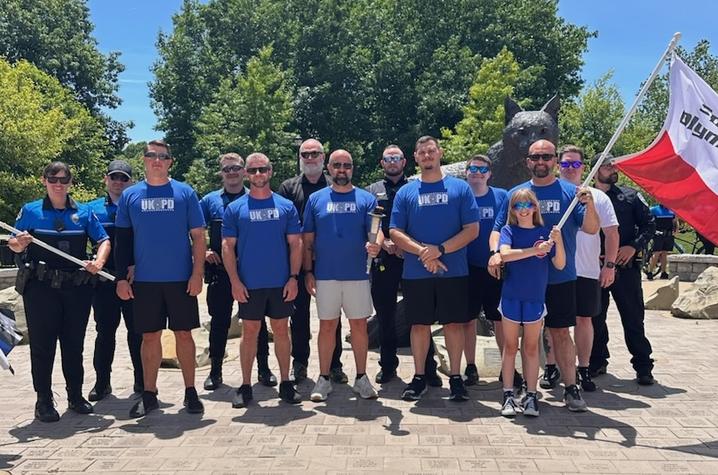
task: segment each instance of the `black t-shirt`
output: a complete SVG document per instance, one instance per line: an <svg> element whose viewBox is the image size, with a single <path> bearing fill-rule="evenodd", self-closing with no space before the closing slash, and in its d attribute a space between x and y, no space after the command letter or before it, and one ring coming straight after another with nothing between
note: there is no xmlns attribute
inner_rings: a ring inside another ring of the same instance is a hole
<svg viewBox="0 0 718 475"><path fill-rule="evenodd" d="M293 202L299 214L300 220L302 220L306 203L310 195L316 191L323 189L330 185L330 181L326 175L322 174L316 183L311 183L303 173L302 175L285 180L280 186L277 193Z"/></svg>

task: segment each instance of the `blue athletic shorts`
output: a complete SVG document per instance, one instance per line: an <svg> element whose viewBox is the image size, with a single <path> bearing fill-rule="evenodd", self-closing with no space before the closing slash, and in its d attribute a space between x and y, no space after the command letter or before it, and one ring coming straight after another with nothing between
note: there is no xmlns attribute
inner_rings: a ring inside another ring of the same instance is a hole
<svg viewBox="0 0 718 475"><path fill-rule="evenodd" d="M501 300L499 309L504 318L520 324L528 324L538 322L546 315L546 309L543 302L522 301L502 298Z"/></svg>

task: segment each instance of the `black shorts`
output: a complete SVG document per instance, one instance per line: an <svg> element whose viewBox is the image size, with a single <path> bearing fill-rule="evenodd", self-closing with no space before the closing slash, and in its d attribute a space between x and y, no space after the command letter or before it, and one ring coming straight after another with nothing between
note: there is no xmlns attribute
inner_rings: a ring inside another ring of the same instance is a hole
<svg viewBox="0 0 718 475"><path fill-rule="evenodd" d="M468 311L468 291L469 279L467 275L462 277L415 279L403 279L402 287L406 311L406 321L411 325L430 325L436 323L442 324L457 323L465 323L471 320Z"/></svg>
<svg viewBox="0 0 718 475"><path fill-rule="evenodd" d="M133 282L134 302L133 306L135 329L137 333L147 333L156 332L168 328L174 331L187 331L200 327L197 297L190 296L187 292L187 282Z"/></svg>
<svg viewBox="0 0 718 475"><path fill-rule="evenodd" d="M468 295L469 299L468 303L469 315L471 319L476 318L480 313L482 309L487 320L496 321L501 321L501 314L498 309L501 297L502 281L491 276L486 268L477 267L469 265L469 290Z"/></svg>
<svg viewBox="0 0 718 475"><path fill-rule="evenodd" d="M248 290L249 298L247 303L241 303L239 307L239 318L245 320L261 321L266 316L272 319L281 319L290 317L294 311L294 301L285 302L283 296L283 288L274 288L254 289Z"/></svg>
<svg viewBox="0 0 718 475"><path fill-rule="evenodd" d="M545 318L545 326L548 328L566 328L576 326L576 280L566 282L557 284L550 284L547 286L545 303L546 304L547 314Z"/></svg>
<svg viewBox="0 0 718 475"><path fill-rule="evenodd" d="M672 251L674 246L674 236L665 234L660 236L656 235L653 240L652 252L668 251Z"/></svg>
<svg viewBox="0 0 718 475"><path fill-rule="evenodd" d="M580 317L593 317L598 315L601 310L601 290L599 280L581 277L577 277L576 284L576 314Z"/></svg>

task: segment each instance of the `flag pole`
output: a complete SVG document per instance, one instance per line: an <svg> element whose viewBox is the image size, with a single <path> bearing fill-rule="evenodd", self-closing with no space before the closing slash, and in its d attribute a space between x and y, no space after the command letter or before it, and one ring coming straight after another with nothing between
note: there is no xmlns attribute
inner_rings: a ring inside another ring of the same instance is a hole
<svg viewBox="0 0 718 475"><path fill-rule="evenodd" d="M593 178L604 161L606 156L613 147L621 134L628 124L643 97L655 79L662 68L665 60L671 55L681 37L681 32L676 32L673 36L666 50L661 56L648 79L639 92L630 108L625 115L594 166L582 184L582 186L587 186ZM572 211L578 203L578 198L575 196L562 217L557 226L560 230L562 228Z"/></svg>

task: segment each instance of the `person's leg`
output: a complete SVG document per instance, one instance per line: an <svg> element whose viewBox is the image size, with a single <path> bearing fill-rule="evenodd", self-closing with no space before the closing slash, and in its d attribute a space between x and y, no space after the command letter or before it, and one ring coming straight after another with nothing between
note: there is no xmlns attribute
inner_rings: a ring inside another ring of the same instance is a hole
<svg viewBox="0 0 718 475"><path fill-rule="evenodd" d="M577 323L574 331L576 348L578 357L578 367L588 367L594 338L592 318L590 317L577 317Z"/></svg>
<svg viewBox="0 0 718 475"><path fill-rule="evenodd" d="M119 303L127 332L127 342L133 368L134 378L134 383L133 388L135 392L141 392L144 386L143 377L143 371L141 355L142 334L136 331L134 321L134 309L131 301L123 301L116 297Z"/></svg>
<svg viewBox="0 0 718 475"><path fill-rule="evenodd" d="M415 375L424 375L426 369L425 362L431 339L431 326L423 324L415 324L411 326L410 337L412 354L414 362L415 370Z"/></svg>
<svg viewBox="0 0 718 475"><path fill-rule="evenodd" d="M332 358L336 343L336 331L339 318L328 320L320 320L320 325L318 339L318 347L320 367L320 375L326 376L329 375Z"/></svg>
<svg viewBox="0 0 718 475"><path fill-rule="evenodd" d="M462 328L461 330L464 338L463 345L463 350L467 365L476 365L476 347L477 319L473 319L468 322L461 324Z"/></svg>
<svg viewBox="0 0 718 475"><path fill-rule="evenodd" d="M662 251L660 254L660 270L661 274L666 274L668 269L667 264L668 266L667 257L668 253L666 251Z"/></svg>
<svg viewBox="0 0 718 475"><path fill-rule="evenodd" d="M274 348L280 371L280 378L282 382L289 380L289 371L291 344L289 334L289 318L283 318L281 319L270 319L270 322L274 337Z"/></svg>
<svg viewBox="0 0 718 475"><path fill-rule="evenodd" d="M542 320L534 323L525 324L523 328L523 336L521 344L522 354L523 370L528 392L536 393L537 388L537 384L539 368L539 340L541 336Z"/></svg>
<svg viewBox="0 0 718 475"><path fill-rule="evenodd" d="M555 354L557 363L561 372L563 382L565 386L575 385L576 381L576 357L574 344L571 337L569 328L550 328L550 332L554 345Z"/></svg>
<svg viewBox="0 0 718 475"><path fill-rule="evenodd" d="M500 353L502 353L503 349L504 336L503 335L503 321L500 320L496 321L492 321L495 335L495 340Z"/></svg>
<svg viewBox="0 0 718 475"><path fill-rule="evenodd" d="M335 337L335 343L334 348L332 354L331 365L331 371L335 371L339 373L342 373L341 377L344 377L342 369L343 365L341 361L341 356L343 351L342 330L342 325L340 317L336 322Z"/></svg>
<svg viewBox="0 0 718 475"><path fill-rule="evenodd" d="M351 344L356 366L356 374L365 374L368 348L367 318L353 318L348 320L351 333Z"/></svg>
<svg viewBox="0 0 718 475"><path fill-rule="evenodd" d="M176 348L178 360L181 368L184 382L186 388L194 387L195 383L196 349L194 340L190 330L175 330L174 334L176 342Z"/></svg>
<svg viewBox="0 0 718 475"><path fill-rule="evenodd" d="M62 367L67 386L69 399L83 399L81 394L84 377L83 357L84 341L92 303L92 288L88 285L83 285L61 290L63 312L62 325L59 336L62 359Z"/></svg>
<svg viewBox="0 0 718 475"><path fill-rule="evenodd" d="M240 360L242 372L242 385L251 385L251 379L252 369L257 350L258 338L261 326L261 320L251 320L244 318L242 321L242 329L243 333L240 343Z"/></svg>
<svg viewBox="0 0 718 475"><path fill-rule="evenodd" d="M141 355L144 374L144 391L151 392L157 393L157 381L158 371L161 363L162 355L161 337L162 331L159 331L143 333L142 338Z"/></svg>
<svg viewBox="0 0 718 475"><path fill-rule="evenodd" d="M304 272L300 272L299 278L298 293L294 303L295 309L290 321L291 335L291 341L293 364L296 370L297 365L301 366L303 370L303 377L305 377L310 354L310 340L311 336L310 327L310 308L311 298L306 289L304 283Z"/></svg>
<svg viewBox="0 0 718 475"><path fill-rule="evenodd" d="M98 392L97 396L104 395L110 384L110 374L116 348L116 333L121 317L121 304L115 293L115 284L111 282L101 282L95 287L92 306L96 332L93 361L93 365L96 375L96 381L95 388Z"/></svg>
<svg viewBox="0 0 718 475"><path fill-rule="evenodd" d="M464 331L464 323L451 323L443 325L445 339L450 362L450 375L459 375L461 372L461 360L464 349L463 347L465 342Z"/></svg>
<svg viewBox="0 0 718 475"><path fill-rule="evenodd" d="M221 379L222 375L222 365L226 350L226 346L228 334L231 323L231 319L234 302L231 292L231 286L228 276L223 272L217 272L214 276L213 280L207 285L207 292L206 299L208 311L211 318L210 322L209 341L209 353L211 364L210 377L216 378L218 384ZM218 385L210 384L210 386L216 387Z"/></svg>
<svg viewBox="0 0 718 475"><path fill-rule="evenodd" d="M267 324L265 319L262 319L258 335L257 348L257 362L260 375L267 372L270 372L268 360L269 356L269 337Z"/></svg>
<svg viewBox="0 0 718 475"><path fill-rule="evenodd" d="M556 365L557 363L555 352L555 345L552 339L551 332L546 328L543 336L546 343L545 347L546 353L546 365Z"/></svg>
<svg viewBox="0 0 718 475"><path fill-rule="evenodd" d="M612 292L618 309L624 331L624 335L627 347L632 356L631 362L638 376L651 373L653 366L653 361L651 357L652 347L646 336L644 322L645 312L639 270L634 268L620 269L620 285L615 285Z"/></svg>
<svg viewBox="0 0 718 475"><path fill-rule="evenodd" d="M610 290L617 284L613 284L610 288L601 288L601 310L599 314L592 318L592 322L594 333L594 338L589 363L589 370L594 373L607 366L609 355L608 349L609 335L607 324L607 312L610 302Z"/></svg>
<svg viewBox="0 0 718 475"><path fill-rule="evenodd" d="M51 382L58 338L61 330L62 320L62 301L57 290L50 288L49 283L32 280L26 285L23 295L23 300L27 322L29 338L31 370L33 386L39 396L52 398Z"/></svg>
<svg viewBox="0 0 718 475"><path fill-rule="evenodd" d="M502 364L502 379L504 382L504 391L513 390L512 386L514 376L516 355L518 351L519 341L519 331L520 325L517 323L505 317L502 321L503 337Z"/></svg>
<svg viewBox="0 0 718 475"><path fill-rule="evenodd" d="M383 373L394 373L398 365L396 334L396 315L398 287L401 277L402 266L395 263L395 259L390 259L391 255L383 262L383 271L379 266L374 266L372 273L371 293L378 321L380 333L380 354L379 365Z"/></svg>

